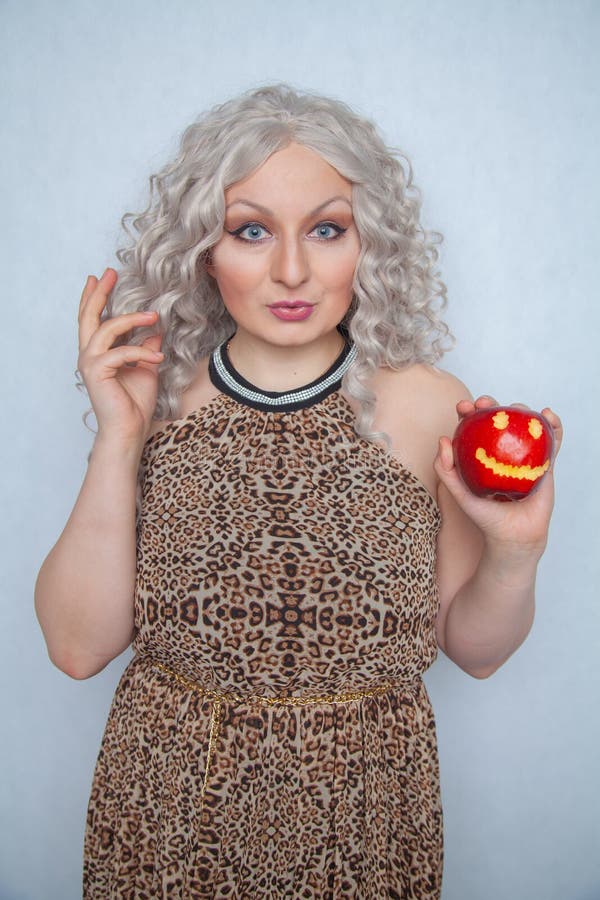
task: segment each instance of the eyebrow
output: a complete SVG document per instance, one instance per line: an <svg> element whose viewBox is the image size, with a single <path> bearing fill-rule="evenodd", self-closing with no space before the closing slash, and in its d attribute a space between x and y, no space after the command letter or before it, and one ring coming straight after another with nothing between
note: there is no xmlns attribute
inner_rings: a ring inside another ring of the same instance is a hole
<svg viewBox="0 0 600 900"><path fill-rule="evenodd" d="M227 211L237 204L241 204L255 209L263 213L263 214L273 216L274 214L272 210L258 203L241 198L234 201L226 207ZM349 199L341 195L337 195L327 200L308 213L308 217L312 217L331 204L337 201L344 201L352 210L352 205Z"/></svg>

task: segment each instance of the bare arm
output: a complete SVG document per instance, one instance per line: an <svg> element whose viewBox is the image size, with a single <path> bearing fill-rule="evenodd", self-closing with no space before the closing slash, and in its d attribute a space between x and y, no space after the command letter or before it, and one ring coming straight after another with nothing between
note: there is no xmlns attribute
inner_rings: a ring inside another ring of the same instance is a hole
<svg viewBox="0 0 600 900"><path fill-rule="evenodd" d="M503 503L475 497L463 486L454 467L450 439L442 438L435 466L440 482L438 494L443 520L438 546L438 577L441 601L437 632L439 645L460 667L476 677L487 677L503 664L524 640L532 625L535 607L535 581L538 562L545 548L553 501L553 473L548 474L536 493L519 502ZM547 408L543 413L555 429L558 449L562 432L560 419ZM466 401L457 406L463 416L473 410L473 404ZM477 403L479 407L494 404L490 398L481 398Z"/></svg>
<svg viewBox="0 0 600 900"><path fill-rule="evenodd" d="M135 575L135 503L138 454L123 450L118 444L106 445L98 440L93 449L86 476L74 508L58 541L45 560L38 577L35 592L36 609L52 662L72 677L83 678L95 674L130 644L133 630L133 595Z"/></svg>
<svg viewBox="0 0 600 900"><path fill-rule="evenodd" d="M90 277L83 292L80 310L80 351L79 364L98 422L98 433L92 452L86 476L72 513L58 541L47 557L38 576L35 593L36 609L52 661L71 677L82 678L95 674L129 645L133 631L133 597L136 565L135 528L135 505L138 467L143 446L151 424L155 404L160 337L149 337L142 346L114 346L115 341L133 327L156 323L156 314L136 313L101 322L101 314L116 280L116 273L109 268L100 280Z"/></svg>

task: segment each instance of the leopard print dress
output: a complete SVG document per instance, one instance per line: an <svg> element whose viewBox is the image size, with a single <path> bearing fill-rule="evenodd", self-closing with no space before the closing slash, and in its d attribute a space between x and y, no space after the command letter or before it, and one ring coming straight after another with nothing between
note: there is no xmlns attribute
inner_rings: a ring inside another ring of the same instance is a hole
<svg viewBox="0 0 600 900"><path fill-rule="evenodd" d="M116 691L98 759L89 806L85 845L84 890L85 900L186 900L190 898L345 898L438 898L441 890L442 828L435 725L421 676L436 657L435 621L439 603L433 569L440 512L427 489L382 446L356 438L353 412L339 388L354 351L347 347L326 374L305 388L283 394L260 392L235 373L223 344L211 357L210 374L220 393L198 411L170 423L148 440L143 457L143 504L139 523L134 655Z"/></svg>

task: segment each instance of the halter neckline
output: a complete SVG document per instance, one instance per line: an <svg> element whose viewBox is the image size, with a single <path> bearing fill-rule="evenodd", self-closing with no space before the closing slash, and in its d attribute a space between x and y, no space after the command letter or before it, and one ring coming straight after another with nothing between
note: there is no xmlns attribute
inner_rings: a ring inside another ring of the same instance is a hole
<svg viewBox="0 0 600 900"><path fill-rule="evenodd" d="M243 405L264 411L279 412L289 412L312 406L340 388L343 376L356 357L356 348L350 343L346 342L341 352L331 366L319 377L306 385L285 392L265 391L250 383L239 374L232 364L227 349L230 337L214 350L209 361L209 376L214 386Z"/></svg>

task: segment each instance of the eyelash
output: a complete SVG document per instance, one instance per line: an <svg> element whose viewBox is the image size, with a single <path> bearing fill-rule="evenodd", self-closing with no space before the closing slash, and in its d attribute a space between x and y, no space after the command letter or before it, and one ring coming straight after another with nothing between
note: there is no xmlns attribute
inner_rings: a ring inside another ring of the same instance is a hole
<svg viewBox="0 0 600 900"><path fill-rule="evenodd" d="M226 229L228 234L246 243L262 244L267 238L260 238L253 240L242 237L242 233L247 229L253 227L258 227L269 233L266 227L257 222L249 222L242 225L238 228L231 231ZM309 233L313 233L316 229L326 227L332 228L336 233L331 237L322 237L316 239L322 242L330 242L336 240L342 236L348 230L333 222L327 221L318 223Z"/></svg>

